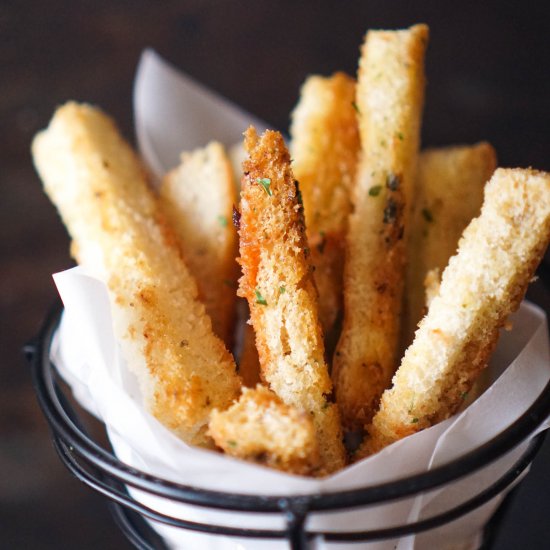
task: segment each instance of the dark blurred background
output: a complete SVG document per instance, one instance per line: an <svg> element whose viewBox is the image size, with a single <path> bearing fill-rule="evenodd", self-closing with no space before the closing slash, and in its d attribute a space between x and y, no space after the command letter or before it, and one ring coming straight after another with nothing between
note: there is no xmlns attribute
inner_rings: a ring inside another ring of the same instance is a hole
<svg viewBox="0 0 550 550"><path fill-rule="evenodd" d="M54 209L42 192L28 152L33 134L46 125L55 107L69 98L97 103L114 116L129 139L133 139L131 98L134 72L142 48L152 47L181 69L277 127L285 130L302 81L308 73L328 74L339 69L355 73L359 46L366 28L397 28L424 21L432 27L427 62L428 83L423 132L424 146L488 140L497 148L501 165L550 169L550 2L461 1L339 1L309 2L165 1L106 1L74 2L50 0L46 2L0 2L0 347L3 359L0 365L0 548L54 548L105 549L130 547L113 523L102 499L71 478L55 455L30 385L29 371L20 351L24 341L35 334L55 292L50 274L70 266L68 239ZM550 545L550 439L505 515L492 549L544 549ZM550 296L539 281L531 288L529 297L549 310Z"/></svg>

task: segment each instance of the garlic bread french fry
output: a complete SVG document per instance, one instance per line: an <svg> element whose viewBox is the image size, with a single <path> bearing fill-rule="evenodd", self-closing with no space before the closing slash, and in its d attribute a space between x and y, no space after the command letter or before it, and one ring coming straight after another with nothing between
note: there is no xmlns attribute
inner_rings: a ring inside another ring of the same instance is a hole
<svg viewBox="0 0 550 550"><path fill-rule="evenodd" d="M486 186L481 214L468 225L460 241L457 254L452 257L442 276L440 288L409 347L393 380L393 387L384 393L380 408L368 430L370 436L362 450L363 454L372 453L401 438L426 428L454 414L469 391L475 379L485 366L509 314L517 309L550 240L550 174L528 169L498 169Z"/></svg>
<svg viewBox="0 0 550 550"><path fill-rule="evenodd" d="M223 412L214 411L209 424L209 434L223 451L229 455L298 475L313 475L319 466L319 451L315 428L310 414L285 403L266 387L259 385L255 389L244 388L240 400Z"/></svg>
<svg viewBox="0 0 550 550"><path fill-rule="evenodd" d="M298 179L303 200L306 228L312 263L315 267L314 277L319 293L319 313L325 336L329 334L342 307L342 283L344 259L344 245L347 222L351 207L350 195L355 178L359 145L358 124L354 107L355 95L355 80L343 73L336 73L330 77L309 76L302 87L300 99L292 115L290 152L293 160L292 166L294 175Z"/></svg>
<svg viewBox="0 0 550 550"><path fill-rule="evenodd" d="M212 321L213 332L222 339L231 350L235 317L238 266L235 260L237 253L237 233L231 221L233 205L238 202L231 164L222 145L212 141L207 147L181 154L181 164L164 177L160 190L160 201L180 243L186 264L197 283L200 296Z"/></svg>
<svg viewBox="0 0 550 550"><path fill-rule="evenodd" d="M380 396L389 383L396 367L405 263L405 249L419 144L419 136L424 90L424 56L428 33L426 25L416 25L407 30L395 31L368 31L362 50L358 73L357 98L361 151L353 197L354 209L350 217L346 243L346 261L344 273L344 315L342 332L333 361L333 378L336 396L345 429L359 429L369 422L377 407Z"/></svg>
<svg viewBox="0 0 550 550"><path fill-rule="evenodd" d="M479 214L483 200L483 188L496 168L496 155L492 145L483 142L472 146L458 146L426 150L420 155L412 219L411 233L408 245L408 258L404 314L404 323L401 349L404 351L412 341L417 325L425 311L426 297L424 281L429 271L436 269L442 274L450 257L455 254L460 236L470 221Z"/></svg>
<svg viewBox="0 0 550 550"><path fill-rule="evenodd" d="M320 448L321 468L324 473L331 473L344 465L344 451L337 407L328 400L332 387L325 360L321 328L318 316L317 294L308 257L302 208L299 202L297 185L290 167L290 158L282 137L279 132L267 131L259 138L252 127L245 134L245 144L249 157L243 164L244 174L242 182L240 229L240 258L243 274L240 280L239 295L248 299L263 379L269 384L270 389L287 404L304 410L313 417Z"/></svg>
<svg viewBox="0 0 550 550"><path fill-rule="evenodd" d="M211 322L197 296L197 286L184 263L173 233L164 221L156 199L148 187L145 173L135 154L123 139L111 119L99 110L88 105L69 103L57 110L48 128L36 136L32 146L34 161L48 195L57 207L74 243L73 250L78 260L89 265L90 258L98 260L109 291L115 330L129 368L137 375L146 404L154 416L188 443L211 446L211 439L205 434L212 408L224 409L239 395L240 385L233 359L221 341L212 333Z"/></svg>

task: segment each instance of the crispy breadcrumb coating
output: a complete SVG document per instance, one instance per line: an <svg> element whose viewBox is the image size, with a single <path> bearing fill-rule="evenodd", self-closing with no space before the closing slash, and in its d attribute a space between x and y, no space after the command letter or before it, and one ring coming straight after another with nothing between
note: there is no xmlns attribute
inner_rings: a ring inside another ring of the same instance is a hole
<svg viewBox="0 0 550 550"><path fill-rule="evenodd" d="M337 407L328 400L332 387L325 360L322 333L318 316L317 293L313 279L298 188L290 167L290 158L282 137L278 132L266 131L260 139L252 127L245 134L245 146L250 158L243 163L244 175L242 182L240 230L240 261L243 273L238 294L248 299L263 378L274 392L287 404L305 410L312 415L319 441L322 467L327 474L344 466L344 451Z"/></svg>
<svg viewBox="0 0 550 550"><path fill-rule="evenodd" d="M112 120L97 108L70 102L57 110L48 128L35 137L32 148L34 161L47 193L56 206L73 240L73 251L78 261L101 272L109 291L115 332L129 369L137 375L146 404L154 416L188 443L210 446L213 442L205 433L212 408L224 409L238 396L241 385L232 356L212 331L211 322L198 298L196 284L185 265L171 229L165 222L156 199L148 187L145 173L137 157L121 136Z"/></svg>

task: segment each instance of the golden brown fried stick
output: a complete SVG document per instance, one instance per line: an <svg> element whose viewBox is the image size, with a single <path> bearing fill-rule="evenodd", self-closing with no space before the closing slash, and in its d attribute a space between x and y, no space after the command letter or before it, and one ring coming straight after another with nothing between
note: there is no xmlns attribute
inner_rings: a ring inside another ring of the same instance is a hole
<svg viewBox="0 0 550 550"><path fill-rule="evenodd" d="M226 454L275 468L290 473L302 475L309 475L315 472L319 465L319 451L315 428L311 417L308 413L286 404L272 392L265 387L259 385L254 389L244 388L240 400L223 412L214 411L209 426L209 433L216 443Z"/></svg>
<svg viewBox="0 0 550 550"><path fill-rule="evenodd" d="M302 87L300 99L292 115L290 154L293 160L293 172L299 182L303 203L308 241L311 253L311 260L315 268L314 278L319 292L319 313L325 336L329 335L342 308L342 284L345 236L351 204L350 194L355 177L359 147L358 124L354 107L355 95L355 80L343 73L336 73L330 77L309 76Z"/></svg>
<svg viewBox="0 0 550 550"><path fill-rule="evenodd" d="M412 341L417 325L425 311L426 297L424 282L429 271L435 269L442 273L450 257L455 254L460 236L469 222L479 214L483 198L483 188L496 168L496 153L490 144L484 142L471 146L458 146L427 150L420 155L412 218L410 239L408 246L408 260L405 299L403 335L401 349L404 351ZM435 282L432 276L431 282Z"/></svg>
<svg viewBox="0 0 550 550"><path fill-rule="evenodd" d="M486 186L484 201L480 216L472 221L464 232L457 252L443 273L439 294L433 299L427 314L421 322L413 343L408 349L393 380L393 387L384 393L380 408L369 429L370 437L361 454L374 452L403 437L426 428L452 415L458 409L476 377L485 366L509 314L517 309L550 240L550 174L533 170L513 169L498 169Z"/></svg>
<svg viewBox="0 0 550 550"><path fill-rule="evenodd" d="M242 182L240 230L240 261L243 272L240 282L239 294L248 300L263 377L274 392L287 404L304 410L313 416L320 447L322 469L327 474L344 466L344 452L337 408L327 399L331 391L331 383L324 357L324 348L317 306L317 295L308 258L302 210L298 197L298 190L290 166L290 159L282 137L278 132L266 131L260 139L252 127L245 134L245 146L250 158L243 163L244 175Z"/></svg>
<svg viewBox="0 0 550 550"><path fill-rule="evenodd" d="M73 250L79 262L98 257L108 287L116 333L129 368L138 376L146 404L153 415L188 443L212 445L205 432L212 408L224 409L238 396L240 386L233 359L221 341L212 333L211 322L198 298L196 285L184 263L172 232L161 216L157 201L148 187L144 171L136 156L120 135L111 119L92 106L69 103L57 110L48 128L36 136L32 146L35 165L43 181L46 192L57 207L73 241Z"/></svg>
<svg viewBox="0 0 550 550"><path fill-rule="evenodd" d="M350 217L346 245L346 263L344 273L344 316L342 332L333 361L333 376L336 397L346 429L362 428L371 418L378 405L379 397L390 382L396 367L399 330L399 317L404 279L406 234L415 175L424 87L424 53L429 31L425 25L418 25L402 31L368 31L360 59L357 91L361 145L361 155L354 192L354 211Z"/></svg>
<svg viewBox="0 0 550 550"><path fill-rule="evenodd" d="M197 283L200 296L212 321L213 330L231 349L234 329L238 267L235 260L237 253L237 233L231 221L233 205L238 203L232 168L223 146L216 142L211 142L207 147L182 154L180 165L165 176L160 189L160 199L168 220L174 229L181 245L186 264Z"/></svg>

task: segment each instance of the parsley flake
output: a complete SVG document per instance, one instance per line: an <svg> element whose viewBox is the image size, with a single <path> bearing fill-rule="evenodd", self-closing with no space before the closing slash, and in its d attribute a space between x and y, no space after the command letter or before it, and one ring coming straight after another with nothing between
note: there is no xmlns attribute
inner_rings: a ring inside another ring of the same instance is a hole
<svg viewBox="0 0 550 550"><path fill-rule="evenodd" d="M270 188L271 184L271 179L269 178L257 178L256 181L259 185L261 185L268 196L272 196L272 192Z"/></svg>
<svg viewBox="0 0 550 550"><path fill-rule="evenodd" d="M359 108L356 102L354 100L351 104L354 110L360 115L361 113Z"/></svg>
<svg viewBox="0 0 550 550"><path fill-rule="evenodd" d="M382 190L382 185L375 185L370 188L368 192L369 196L375 197L379 195L381 190Z"/></svg>
<svg viewBox="0 0 550 550"><path fill-rule="evenodd" d="M223 215L218 215L217 217L218 223L219 223L221 227L227 227L228 223L227 217Z"/></svg>
<svg viewBox="0 0 550 550"><path fill-rule="evenodd" d="M417 423L419 422L419 418L416 417L412 419L411 422L413 424Z"/></svg>
<svg viewBox="0 0 550 550"><path fill-rule="evenodd" d="M228 440L227 443L230 447L237 447L237 442L234 440Z"/></svg>
<svg viewBox="0 0 550 550"><path fill-rule="evenodd" d="M286 291L286 287L283 285L282 284L279 288L279 294L284 294Z"/></svg>
<svg viewBox="0 0 550 550"><path fill-rule="evenodd" d="M262 305L267 306L267 302L265 299L259 291L260 290L255 289L256 301L256 303Z"/></svg>

